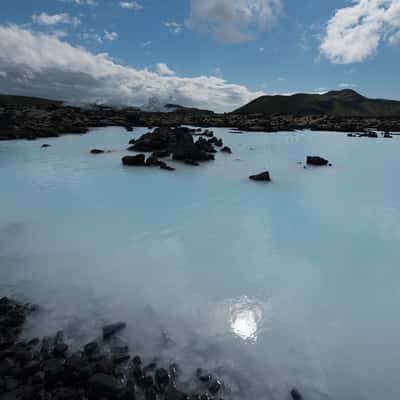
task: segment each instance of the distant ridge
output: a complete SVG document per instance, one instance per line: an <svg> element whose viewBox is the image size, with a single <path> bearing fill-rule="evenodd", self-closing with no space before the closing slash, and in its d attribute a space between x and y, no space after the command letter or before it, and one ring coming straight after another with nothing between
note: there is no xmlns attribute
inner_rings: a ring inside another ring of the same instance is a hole
<svg viewBox="0 0 400 400"><path fill-rule="evenodd" d="M354 90L347 89L338 91L331 91L324 94L296 94L289 96L278 95L270 96L263 96L256 99L233 112L237 114L257 114L272 115L276 114L297 115L312 115L321 114L337 116L383 117L390 116L396 117L400 116L400 101L377 99L370 99L361 95Z"/></svg>
<svg viewBox="0 0 400 400"><path fill-rule="evenodd" d="M40 106L61 105L62 101L51 100L42 98L34 97L21 96L15 95L0 94L0 106L8 106L12 105L19 106Z"/></svg>

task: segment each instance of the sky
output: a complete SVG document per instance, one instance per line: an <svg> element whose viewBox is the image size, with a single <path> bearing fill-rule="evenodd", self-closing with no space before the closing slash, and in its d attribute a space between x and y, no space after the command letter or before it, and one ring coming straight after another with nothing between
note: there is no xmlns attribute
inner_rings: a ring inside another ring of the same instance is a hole
<svg viewBox="0 0 400 400"><path fill-rule="evenodd" d="M0 0L0 92L62 99L72 103L104 103L139 106L168 102L220 111L230 111L263 94L289 94L297 92L321 92L350 88L370 97L400 99L400 0L104 0Z"/></svg>

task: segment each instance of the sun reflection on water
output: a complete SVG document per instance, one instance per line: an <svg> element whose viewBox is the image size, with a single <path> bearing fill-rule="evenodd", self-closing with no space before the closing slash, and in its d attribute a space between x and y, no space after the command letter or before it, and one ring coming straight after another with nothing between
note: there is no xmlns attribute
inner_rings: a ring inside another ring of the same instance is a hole
<svg viewBox="0 0 400 400"><path fill-rule="evenodd" d="M260 328L260 324L263 316L262 308L257 302L244 296L231 303L229 312L230 318L230 326L233 333L237 336L246 341L252 342L256 342Z"/></svg>

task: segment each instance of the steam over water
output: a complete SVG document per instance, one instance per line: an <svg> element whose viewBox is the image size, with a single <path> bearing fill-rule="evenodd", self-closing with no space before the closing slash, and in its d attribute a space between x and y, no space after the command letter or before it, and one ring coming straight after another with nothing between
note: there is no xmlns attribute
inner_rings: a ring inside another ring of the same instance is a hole
<svg viewBox="0 0 400 400"><path fill-rule="evenodd" d="M146 131L140 128L132 135L119 128L95 130L86 136L70 136L31 142L0 142L1 207L0 212L0 295L10 295L42 305L45 310L30 319L23 335L50 335L63 328L72 347L80 346L98 335L103 324L123 320L129 325L123 336L132 351L149 359L156 357L179 362L189 379L197 367L209 368L223 378L230 392L224 397L247 400L286 399L289 391L294 385L309 399L365 399L396 398L400 396L398 381L400 320L399 316L400 296L399 248L400 232L399 139L368 139L348 138L342 134L296 133L234 135L223 129L214 130L233 150L233 155L218 154L216 161L197 168L179 165L174 173L153 169L122 168L120 160L129 139ZM307 169L296 163L313 154L328 158L333 164L333 168ZM269 169L274 182L267 185L250 182L247 176ZM87 152L94 147L115 150L109 154L93 156ZM53 144L48 150L39 148L44 142Z"/></svg>

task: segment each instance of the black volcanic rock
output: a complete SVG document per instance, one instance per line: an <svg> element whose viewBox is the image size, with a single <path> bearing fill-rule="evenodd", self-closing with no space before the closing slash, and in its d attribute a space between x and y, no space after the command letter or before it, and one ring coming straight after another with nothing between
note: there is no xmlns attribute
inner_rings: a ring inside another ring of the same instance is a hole
<svg viewBox="0 0 400 400"><path fill-rule="evenodd" d="M90 152L90 153L95 155L100 154L104 154L105 152L104 150L98 149L92 149Z"/></svg>
<svg viewBox="0 0 400 400"><path fill-rule="evenodd" d="M295 387L294 389L292 389L290 393L292 400L303 400L303 396L300 393Z"/></svg>
<svg viewBox="0 0 400 400"><path fill-rule="evenodd" d="M329 161L321 157L317 156L308 156L306 161L307 165L320 166L327 166L329 163Z"/></svg>
<svg viewBox="0 0 400 400"><path fill-rule="evenodd" d="M271 180L270 175L268 171L267 171L254 175L252 175L248 178L251 180L255 181L270 182Z"/></svg>
<svg viewBox="0 0 400 400"><path fill-rule="evenodd" d="M219 151L226 153L231 154L232 152L231 148L229 146L225 146Z"/></svg>
<svg viewBox="0 0 400 400"><path fill-rule="evenodd" d="M145 155L143 154L137 154L139 155L131 156L126 156L122 158L122 164L128 166L145 166Z"/></svg>
<svg viewBox="0 0 400 400"><path fill-rule="evenodd" d="M123 322L118 322L113 324L104 326L102 330L103 332L103 338L106 339L110 338L112 336L118 332L122 330L126 327L126 324ZM144 164L144 155L143 157L143 166Z"/></svg>

